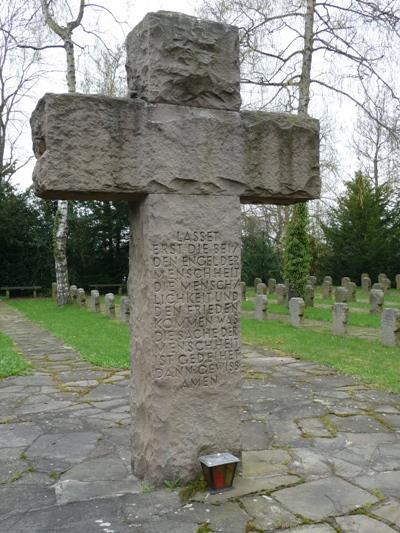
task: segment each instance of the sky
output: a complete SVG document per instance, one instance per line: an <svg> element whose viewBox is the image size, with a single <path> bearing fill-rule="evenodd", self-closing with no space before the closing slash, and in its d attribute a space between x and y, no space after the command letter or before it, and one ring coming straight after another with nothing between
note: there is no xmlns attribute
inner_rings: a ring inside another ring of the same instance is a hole
<svg viewBox="0 0 400 533"><path fill-rule="evenodd" d="M144 17L147 12L162 10L178 11L191 15L195 14L195 9L199 2L194 0L114 0L111 6L109 0L97 0L97 2L110 7L116 19L125 22L120 26L104 11L100 11L98 24L102 31L102 37L106 42L119 43L123 42L127 34ZM35 95L30 99L26 101L26 112L29 116L41 95L47 92L66 92L66 86L64 69L65 61L65 54L63 50L54 49L43 54L43 58L48 64L50 72L37 87ZM355 105L344 100L338 110L339 119L336 131L336 135L339 140L337 146L340 160L345 163L343 167L345 177L349 178L355 170L357 165L349 142L343 142L344 138L350 139L352 126L356 113ZM24 189L32 184L31 178L34 164L34 157L30 162L13 177L13 181L19 188ZM27 124L22 138L24 154L31 154L31 137L29 125ZM88 9L83 19L84 23L93 23L94 13ZM82 66L82 53L77 48L77 64ZM79 43L79 34L75 37Z"/></svg>
<svg viewBox="0 0 400 533"><path fill-rule="evenodd" d="M116 0L109 6L117 20L126 22L121 29L105 11L101 16L100 21L101 28L105 30L104 41L107 37L116 42L123 42L127 33L138 23L142 20L146 13L161 10L176 11L193 15L195 10L195 0ZM47 75L36 88L35 95L31 98L25 101L25 110L27 115L31 114L40 96L47 92L67 92L64 71L59 66L64 64L65 59L64 51L55 49L43 54L43 58L52 72ZM32 173L35 162L33 157L30 162L14 175L12 181L19 189L24 189L32 185ZM21 160L25 153L27 158L31 153L31 134L29 125L27 122L21 141ZM105 7L110 4L109 0L100 0Z"/></svg>

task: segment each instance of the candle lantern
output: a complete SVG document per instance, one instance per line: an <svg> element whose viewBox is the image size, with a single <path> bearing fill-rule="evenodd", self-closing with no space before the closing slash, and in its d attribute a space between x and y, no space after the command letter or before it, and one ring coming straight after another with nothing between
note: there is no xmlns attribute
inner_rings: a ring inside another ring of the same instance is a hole
<svg viewBox="0 0 400 533"><path fill-rule="evenodd" d="M229 453L217 453L212 455L203 456L199 458L203 473L208 489L212 492L218 492L232 488L233 481L238 463L240 462L238 458Z"/></svg>

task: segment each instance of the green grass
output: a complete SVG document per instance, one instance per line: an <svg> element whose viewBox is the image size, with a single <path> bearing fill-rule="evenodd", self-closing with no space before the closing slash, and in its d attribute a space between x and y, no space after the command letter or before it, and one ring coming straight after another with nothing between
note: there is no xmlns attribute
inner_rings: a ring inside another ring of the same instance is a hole
<svg viewBox="0 0 400 533"><path fill-rule="evenodd" d="M242 338L244 342L282 351L300 358L330 366L342 372L359 378L373 384L395 392L400 392L400 349L385 347L378 342L349 337L339 337L328 334L307 329L296 328L275 320L263 321L256 321L252 319L242 318Z"/></svg>
<svg viewBox="0 0 400 533"><path fill-rule="evenodd" d="M37 298L37 299L11 299L7 303L20 311L33 321L39 324L79 352L82 358L98 366L110 368L129 368L129 329L127 325L116 320L112 320L104 316L85 309L81 309L74 305L69 305L63 308L58 308L53 300Z"/></svg>
<svg viewBox="0 0 400 533"><path fill-rule="evenodd" d="M4 378L18 375L22 375L30 373L31 366L29 362L24 359L17 351L13 341L6 335L0 332L0 378Z"/></svg>

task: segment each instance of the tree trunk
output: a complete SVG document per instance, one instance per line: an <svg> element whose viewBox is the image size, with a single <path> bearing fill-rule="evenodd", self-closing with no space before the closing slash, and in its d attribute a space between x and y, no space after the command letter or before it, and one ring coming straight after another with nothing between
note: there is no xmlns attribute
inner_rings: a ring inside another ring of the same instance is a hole
<svg viewBox="0 0 400 533"><path fill-rule="evenodd" d="M308 114L308 109L310 97L311 70L313 50L314 32L313 32L315 8L316 0L307 0L307 6L305 18L304 33L304 40L303 57L300 81L299 86L299 97L298 114Z"/></svg>
<svg viewBox="0 0 400 533"><path fill-rule="evenodd" d="M53 244L54 250L55 265L57 288L57 303L59 306L63 306L69 302L69 288L68 271L66 251L68 222L68 202L64 200L59 200L57 207L57 211L54 224L54 240Z"/></svg>
<svg viewBox="0 0 400 533"><path fill-rule="evenodd" d="M60 200L57 204L57 211L54 223L54 253L57 288L57 302L59 306L63 306L69 302L69 280L68 273L67 252L68 212L68 202L64 200ZM66 77L68 89L70 93L76 92L76 80L75 69L74 46L71 38L64 38L64 45L66 53L67 65L67 70Z"/></svg>

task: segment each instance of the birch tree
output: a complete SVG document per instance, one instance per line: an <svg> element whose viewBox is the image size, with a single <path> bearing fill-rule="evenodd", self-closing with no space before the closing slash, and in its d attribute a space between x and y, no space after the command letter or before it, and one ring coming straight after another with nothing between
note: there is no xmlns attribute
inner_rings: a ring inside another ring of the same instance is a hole
<svg viewBox="0 0 400 533"><path fill-rule="evenodd" d="M67 3L61 6L62 12L70 15L71 19L63 23L56 21L55 14L56 2L49 0L40 0L43 17L45 23L48 27L61 41L65 51L66 61L66 79L68 92L72 93L76 93L76 81L75 48L73 38L73 33L81 24L83 18L86 0L80 0L78 8L75 16L73 16L71 8ZM68 210L68 202L65 200L58 200L53 234L54 240L54 251L55 267L57 287L57 302L59 306L64 306L69 300L69 283L67 257Z"/></svg>

